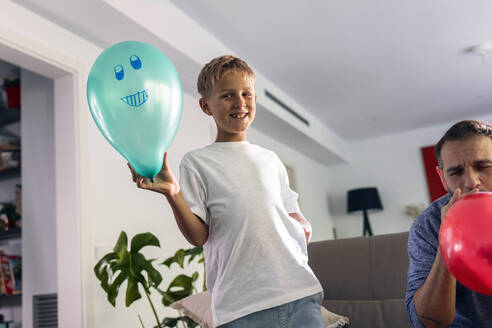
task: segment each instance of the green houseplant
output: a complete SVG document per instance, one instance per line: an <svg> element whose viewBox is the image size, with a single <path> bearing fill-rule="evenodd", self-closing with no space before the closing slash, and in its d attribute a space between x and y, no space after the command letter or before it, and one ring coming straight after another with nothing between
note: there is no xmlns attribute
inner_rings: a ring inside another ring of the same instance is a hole
<svg viewBox="0 0 492 328"><path fill-rule="evenodd" d="M174 302L193 294L197 290L195 284L199 276L199 272L195 272L190 276L181 273L173 279L166 288L161 288L162 277L160 273L154 266L155 259L148 260L140 251L144 247L149 246L160 247L160 242L151 232L136 234L131 240L130 249L128 249L128 238L126 233L122 231L112 251L101 258L94 267L95 274L107 296L108 301L115 307L120 287L125 281L127 282L125 304L128 308L134 302L142 297L138 286L141 287L150 305L158 327L180 327L193 328L198 326L193 320L181 314L177 317L167 317L160 321L150 296L153 289L161 295L163 305L168 306ZM198 263L204 263L203 249L199 247L188 249L180 249L172 256L164 260L161 264L170 268L175 263L184 270L185 263L189 264L197 258Z"/></svg>
<svg viewBox="0 0 492 328"><path fill-rule="evenodd" d="M173 279L166 290L163 290L156 288L162 296L162 301L164 306L168 306L179 300L189 296L196 291L195 283L198 279L199 273L195 271L191 276L180 274ZM169 268L175 263L184 270L185 263L190 264L195 259L204 265L205 261L202 247L196 247L194 248L177 250L175 254L161 263ZM183 324L184 327L191 328L198 326L193 320L185 316L181 315L177 317L165 317L162 323L164 327L178 327L179 323ZM204 278L202 290L206 290Z"/></svg>

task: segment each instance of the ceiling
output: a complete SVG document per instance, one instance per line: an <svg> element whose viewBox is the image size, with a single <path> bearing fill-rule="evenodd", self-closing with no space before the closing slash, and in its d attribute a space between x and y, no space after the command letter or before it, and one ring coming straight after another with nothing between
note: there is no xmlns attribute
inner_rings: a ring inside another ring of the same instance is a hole
<svg viewBox="0 0 492 328"><path fill-rule="evenodd" d="M284 0L250 0L246 1L212 0L201 1L185 0L137 0L143 1L166 2L170 1L216 37L323 122L338 135L349 142L492 113L492 54L481 57L470 52L470 47L485 40L492 40L492 2L485 0L423 0L407 1L401 0L345 1L325 0L302 1ZM62 25L102 46L108 46L96 28L97 23L108 19L111 8L100 1L53 0L49 1L14 0L18 3ZM130 36L138 27L114 13L112 26L124 27Z"/></svg>
<svg viewBox="0 0 492 328"><path fill-rule="evenodd" d="M209 0L203 1L170 0L177 6L219 39L321 120L347 142L414 129L465 118L473 117L492 112L492 54L483 62L481 57L470 53L469 48L484 40L492 40L492 2L485 0L460 1L456 0L383 0L361 1L352 0L280 1L249 0L243 1Z"/></svg>

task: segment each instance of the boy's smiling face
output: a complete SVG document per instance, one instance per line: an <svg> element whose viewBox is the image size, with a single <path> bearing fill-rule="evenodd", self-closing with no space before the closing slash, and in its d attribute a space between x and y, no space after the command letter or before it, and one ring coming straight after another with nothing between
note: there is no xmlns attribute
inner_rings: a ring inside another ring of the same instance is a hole
<svg viewBox="0 0 492 328"><path fill-rule="evenodd" d="M200 106L204 113L213 117L217 126L217 142L243 141L246 140L246 131L254 119L256 108L256 96L254 87L255 79L247 73L236 71L231 71L224 74L218 82L213 87L207 97L200 99Z"/></svg>

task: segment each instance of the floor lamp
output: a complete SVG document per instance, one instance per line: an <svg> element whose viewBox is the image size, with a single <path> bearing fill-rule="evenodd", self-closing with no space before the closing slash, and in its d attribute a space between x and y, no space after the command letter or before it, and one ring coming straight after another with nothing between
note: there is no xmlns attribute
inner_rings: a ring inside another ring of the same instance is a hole
<svg viewBox="0 0 492 328"><path fill-rule="evenodd" d="M363 212L363 234L365 237L366 231L369 236L373 235L369 220L367 211L370 209L383 209L383 207L376 187L369 187L367 188L361 188L349 190L347 196L347 212L352 212L362 210Z"/></svg>

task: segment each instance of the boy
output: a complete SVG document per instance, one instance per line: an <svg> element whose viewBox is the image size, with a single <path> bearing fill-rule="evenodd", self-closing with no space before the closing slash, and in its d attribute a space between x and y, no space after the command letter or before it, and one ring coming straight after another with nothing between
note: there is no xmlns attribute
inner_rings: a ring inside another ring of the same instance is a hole
<svg viewBox="0 0 492 328"><path fill-rule="evenodd" d="M172 208L178 226L187 240L195 246L203 246L205 254L207 286L212 295L212 309L215 325L222 328L265 327L320 328L324 325L320 310L322 298L322 287L307 264L307 245L310 235L310 226L300 212L297 202L298 195L289 188L285 167L273 152L249 143L245 133L255 117L256 97L254 86L255 74L243 60L228 55L215 58L202 69L198 79L198 90L202 97L199 102L202 112L213 117L217 127L217 141L206 147L186 153L181 163L179 185L168 166L166 153L162 171L157 175L154 183L133 173L133 178L139 188L148 189L164 194Z"/></svg>

